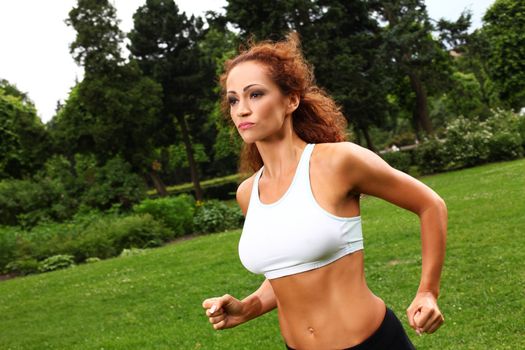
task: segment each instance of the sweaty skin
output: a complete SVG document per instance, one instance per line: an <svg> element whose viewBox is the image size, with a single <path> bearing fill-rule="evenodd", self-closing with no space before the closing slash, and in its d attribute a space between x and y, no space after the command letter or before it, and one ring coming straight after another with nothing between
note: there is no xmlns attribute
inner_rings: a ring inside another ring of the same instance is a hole
<svg viewBox="0 0 525 350"><path fill-rule="evenodd" d="M259 316L277 307L282 336L289 346L296 349L340 349L354 346L370 336L379 326L385 314L385 303L370 291L365 281L363 251L357 251L321 268L262 282L259 289L241 301L229 295L207 299L203 303L207 316L215 329L230 328ZM341 217L360 216L359 194L366 194L381 198L416 214L421 221L422 267L420 283L413 301L407 310L407 316L411 327L418 333L433 333L444 321L437 304L440 276L444 258L447 214L444 202L433 190L417 180L392 168L376 154L351 142L320 143L315 146L310 161L310 180L312 192L319 205L328 212ZM259 182L259 198L265 204L274 203L282 197L291 184L299 159L306 144L293 130L291 114L297 107L298 99L293 96L283 96L267 76L263 65L253 62L244 62L230 72L227 83L233 121L237 127L243 122L253 123L251 127L239 131L245 142L255 142L265 165L265 170ZM237 202L246 216L254 175L241 183L237 191ZM366 247L366 229L364 233Z"/></svg>

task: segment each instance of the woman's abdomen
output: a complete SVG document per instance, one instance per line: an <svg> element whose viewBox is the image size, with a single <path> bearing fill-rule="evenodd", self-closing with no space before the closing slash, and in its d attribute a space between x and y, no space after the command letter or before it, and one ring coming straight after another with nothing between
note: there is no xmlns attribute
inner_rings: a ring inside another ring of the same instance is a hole
<svg viewBox="0 0 525 350"><path fill-rule="evenodd" d="M296 349L324 349L345 348L358 344L370 336L379 326L384 317L386 308L383 301L372 293L368 288L364 277L363 252L359 251L348 255L330 264L318 269L276 279L270 280L277 299L279 319L282 335L289 346Z"/></svg>

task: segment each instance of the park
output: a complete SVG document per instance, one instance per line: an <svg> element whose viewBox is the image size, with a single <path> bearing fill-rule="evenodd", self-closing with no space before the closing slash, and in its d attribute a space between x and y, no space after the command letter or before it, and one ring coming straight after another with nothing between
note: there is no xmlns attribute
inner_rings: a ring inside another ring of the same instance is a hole
<svg viewBox="0 0 525 350"><path fill-rule="evenodd" d="M435 334L418 336L408 325L406 313L421 274L421 239L417 216L373 196L361 194L366 277L371 291L387 298L417 349L524 349L525 210L525 4L517 0L495 0L484 15L482 27L469 32L471 16L467 10L455 21L429 19L423 1L280 1L269 7L269 1L228 0L224 13L208 12L204 18L185 15L173 0L147 0L133 15L134 28L128 33L121 32L111 1L77 0L65 22L77 32L69 52L85 72L47 123L41 121L29 94L18 89L16 82L0 79L0 348L12 349L279 349L284 347L275 310L234 329L214 331L203 312L201 301L212 295L249 296L261 283L264 277L248 273L239 260L238 245L245 219L235 199L237 186L254 172L239 166L244 146L228 115L218 77L223 73L224 63L252 41L281 40L291 31L299 33L303 54L313 66L317 84L333 97L347 120L346 139L376 153L392 167L418 179L442 196L448 208L447 247L439 301L446 322Z"/></svg>

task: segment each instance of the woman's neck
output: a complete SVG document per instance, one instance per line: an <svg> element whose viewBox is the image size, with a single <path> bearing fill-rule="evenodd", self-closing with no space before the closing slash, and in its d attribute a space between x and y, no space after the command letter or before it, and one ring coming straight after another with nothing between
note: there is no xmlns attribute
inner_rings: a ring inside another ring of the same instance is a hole
<svg viewBox="0 0 525 350"><path fill-rule="evenodd" d="M268 179L276 179L294 173L306 144L306 142L301 139L294 132L290 135L291 136L276 140L255 142L264 164L264 176Z"/></svg>

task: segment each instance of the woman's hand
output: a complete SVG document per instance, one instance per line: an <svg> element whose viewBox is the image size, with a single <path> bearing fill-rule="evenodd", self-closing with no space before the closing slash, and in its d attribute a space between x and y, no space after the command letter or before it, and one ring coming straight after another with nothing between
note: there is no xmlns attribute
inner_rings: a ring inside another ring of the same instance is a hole
<svg viewBox="0 0 525 350"><path fill-rule="evenodd" d="M219 330L234 327L245 321L243 303L237 299L227 294L221 297L206 299L202 304L203 308L206 309L206 314L209 318L210 323L212 324L214 329Z"/></svg>
<svg viewBox="0 0 525 350"><path fill-rule="evenodd" d="M436 298L431 292L418 292L412 303L407 310L407 314L410 326L420 335L425 332L428 333L433 333L441 326L444 321L444 317L438 307Z"/></svg>

